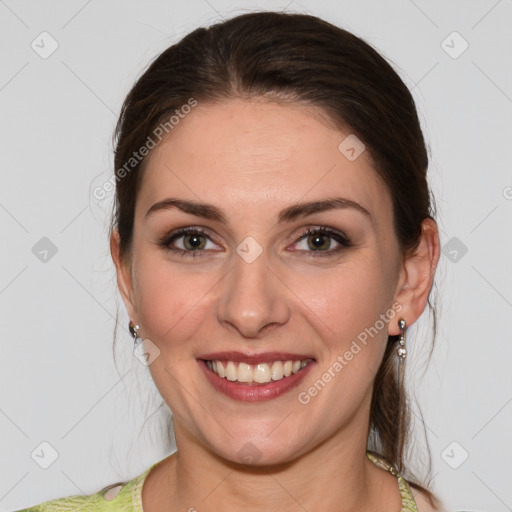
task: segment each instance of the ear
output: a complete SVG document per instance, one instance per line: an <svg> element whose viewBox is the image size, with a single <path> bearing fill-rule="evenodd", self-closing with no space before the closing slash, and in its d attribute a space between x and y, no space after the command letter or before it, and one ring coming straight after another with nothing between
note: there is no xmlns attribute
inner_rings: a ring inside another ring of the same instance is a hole
<svg viewBox="0 0 512 512"><path fill-rule="evenodd" d="M112 258L116 268L118 287L130 319L137 323L136 316L137 318L132 284L131 267L127 262L122 260L120 250L120 237L117 230L113 230L110 239L110 249Z"/></svg>
<svg viewBox="0 0 512 512"><path fill-rule="evenodd" d="M440 257L440 245L438 229L436 222L429 218L422 221L422 233L418 248L412 253L404 257L394 301L402 305L402 309L398 312L397 320L389 323L388 335L394 335L401 334L398 325L398 319L403 318L408 326L412 325L421 315L425 309L429 294L432 287L436 268Z"/></svg>

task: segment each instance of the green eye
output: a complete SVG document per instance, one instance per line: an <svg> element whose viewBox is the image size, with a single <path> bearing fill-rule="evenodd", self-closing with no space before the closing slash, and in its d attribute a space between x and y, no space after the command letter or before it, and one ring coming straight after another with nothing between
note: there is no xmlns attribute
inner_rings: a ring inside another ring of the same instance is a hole
<svg viewBox="0 0 512 512"><path fill-rule="evenodd" d="M331 245L332 238L323 234L314 234L316 235L311 235L307 237L308 247L315 251L319 250L329 249Z"/></svg>
<svg viewBox="0 0 512 512"><path fill-rule="evenodd" d="M330 255L338 252L351 245L350 240L342 233L326 227L320 228L308 229L305 233L304 232L296 243L296 245L302 244L302 246L293 250L316 253L325 253L325 255Z"/></svg>
<svg viewBox="0 0 512 512"><path fill-rule="evenodd" d="M204 235L192 234L188 234L180 236L184 241L183 245L184 245L186 249L191 250L198 250L203 249L206 245L206 238Z"/></svg>
<svg viewBox="0 0 512 512"><path fill-rule="evenodd" d="M296 246L292 251L302 252L310 255L319 256L329 256L335 254L352 245L347 236L340 232L331 228L325 227L318 228L310 228L305 231L294 244ZM162 247L181 256L190 257L207 256L211 249L216 250L219 248L204 231L199 228L188 227L180 229L173 233L162 238L158 243Z"/></svg>
<svg viewBox="0 0 512 512"><path fill-rule="evenodd" d="M208 253L203 249L214 249L219 247L212 242L209 236L199 228L184 228L178 230L175 232L162 238L158 243L158 244L167 250L183 256L189 256L193 257L206 255ZM206 247L209 242L212 247Z"/></svg>

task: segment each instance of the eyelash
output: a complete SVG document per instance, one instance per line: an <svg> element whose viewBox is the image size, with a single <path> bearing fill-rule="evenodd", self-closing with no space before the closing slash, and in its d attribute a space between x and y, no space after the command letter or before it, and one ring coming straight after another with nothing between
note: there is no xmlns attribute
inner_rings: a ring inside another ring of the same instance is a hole
<svg viewBox="0 0 512 512"><path fill-rule="evenodd" d="M334 250L324 251L304 251L310 253L309 257L320 257L331 256L338 253L344 249L352 245L351 241L342 233L328 227L319 227L315 228L309 228L303 231L295 243L299 242L310 236L319 234L326 235L333 239L341 245ZM181 256L190 257L200 257L204 255L205 250L186 250L170 246L175 240L190 234L201 234L213 242L206 232L202 228L188 227L179 229L172 233L161 238L157 243L165 249Z"/></svg>

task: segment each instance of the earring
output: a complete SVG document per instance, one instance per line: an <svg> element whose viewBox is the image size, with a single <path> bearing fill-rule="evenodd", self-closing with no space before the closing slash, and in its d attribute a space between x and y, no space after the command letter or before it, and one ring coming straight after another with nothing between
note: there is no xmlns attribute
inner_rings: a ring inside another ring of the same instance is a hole
<svg viewBox="0 0 512 512"><path fill-rule="evenodd" d="M130 320L129 325L129 330L134 339L134 345L137 346L140 342L141 340L138 334L140 327L138 324L134 324L132 320Z"/></svg>
<svg viewBox="0 0 512 512"><path fill-rule="evenodd" d="M397 353L398 357L402 360L405 360L407 356L407 350L405 347L405 343L406 341L405 336L406 326L406 322L403 318L398 321L398 325L400 329L399 348L398 346Z"/></svg>

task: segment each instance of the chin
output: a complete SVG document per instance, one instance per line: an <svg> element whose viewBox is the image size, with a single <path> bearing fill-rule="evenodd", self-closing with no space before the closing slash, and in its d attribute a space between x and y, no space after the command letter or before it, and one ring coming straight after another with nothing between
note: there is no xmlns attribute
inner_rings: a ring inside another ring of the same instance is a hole
<svg viewBox="0 0 512 512"><path fill-rule="evenodd" d="M288 437L279 436L271 440L267 437L262 439L255 436L245 436L236 439L232 439L228 446L215 446L215 444L210 445L210 449L219 457L235 464L240 464L245 466L259 468L290 463L307 451L307 448L302 439L295 442Z"/></svg>

